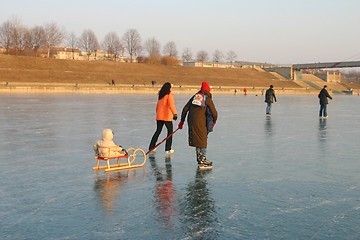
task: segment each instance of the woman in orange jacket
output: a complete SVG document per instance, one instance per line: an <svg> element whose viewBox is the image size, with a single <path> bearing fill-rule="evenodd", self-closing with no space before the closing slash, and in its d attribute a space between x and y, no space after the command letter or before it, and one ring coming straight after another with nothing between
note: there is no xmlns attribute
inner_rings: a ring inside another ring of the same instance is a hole
<svg viewBox="0 0 360 240"><path fill-rule="evenodd" d="M173 133L173 124L172 120L177 120L177 111L175 105L174 96L171 91L172 86L171 83L167 82L162 87L159 92L158 101L156 107L156 115L157 127L155 132L152 138L149 146L149 150L151 150L155 147L156 143L164 125L166 126L167 130L167 136ZM172 136L166 140L165 148L166 154L170 154L175 151L171 148L172 144Z"/></svg>

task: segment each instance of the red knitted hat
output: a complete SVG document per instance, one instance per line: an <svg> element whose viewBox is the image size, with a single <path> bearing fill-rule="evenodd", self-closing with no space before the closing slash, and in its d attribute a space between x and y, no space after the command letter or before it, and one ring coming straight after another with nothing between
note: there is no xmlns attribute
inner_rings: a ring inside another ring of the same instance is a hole
<svg viewBox="0 0 360 240"><path fill-rule="evenodd" d="M202 82L201 90L205 90L209 92L210 92L210 87L207 82Z"/></svg>

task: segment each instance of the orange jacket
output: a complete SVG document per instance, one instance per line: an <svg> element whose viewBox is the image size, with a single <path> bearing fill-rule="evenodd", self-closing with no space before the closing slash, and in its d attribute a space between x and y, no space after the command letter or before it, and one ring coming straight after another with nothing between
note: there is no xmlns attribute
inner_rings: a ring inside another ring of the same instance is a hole
<svg viewBox="0 0 360 240"><path fill-rule="evenodd" d="M177 114L177 111L175 106L174 95L170 92L169 94L165 95L162 99L158 100L156 107L156 120L168 121L172 121L173 119L173 115Z"/></svg>

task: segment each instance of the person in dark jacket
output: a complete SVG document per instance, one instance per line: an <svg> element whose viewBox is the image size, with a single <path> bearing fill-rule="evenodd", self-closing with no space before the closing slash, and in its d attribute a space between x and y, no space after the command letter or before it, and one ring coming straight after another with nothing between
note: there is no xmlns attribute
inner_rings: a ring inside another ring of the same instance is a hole
<svg viewBox="0 0 360 240"><path fill-rule="evenodd" d="M201 90L192 97L190 99L184 107L182 111L180 124L178 124L178 128L182 129L185 119L188 113L187 123L188 121L188 140L189 146L196 147L197 160L199 167L204 166L212 166L212 162L208 161L206 157L207 142L208 134L211 129L216 123L218 115L214 104L212 100L212 96L210 92L210 87L207 82L202 82ZM207 123L207 109L211 114L213 122L210 127Z"/></svg>
<svg viewBox="0 0 360 240"><path fill-rule="evenodd" d="M322 89L318 95L318 97L320 101L320 106L319 117L322 118L327 118L327 110L328 98L332 99L332 98L328 92L327 89L327 85L324 85L323 89Z"/></svg>
<svg viewBox="0 0 360 240"><path fill-rule="evenodd" d="M265 101L267 104L266 110L266 114L269 115L271 114L271 105L274 101L276 102L277 100L276 99L275 92L273 88L273 84L272 86L271 84L268 90L266 90L265 97Z"/></svg>

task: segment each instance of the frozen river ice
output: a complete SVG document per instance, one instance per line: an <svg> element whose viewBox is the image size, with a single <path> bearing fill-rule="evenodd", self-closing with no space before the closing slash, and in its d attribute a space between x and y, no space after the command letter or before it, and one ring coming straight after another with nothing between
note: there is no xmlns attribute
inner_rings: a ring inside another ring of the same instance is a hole
<svg viewBox="0 0 360 240"><path fill-rule="evenodd" d="M171 158L165 158L164 145L159 146L155 159L148 160L145 167L135 170L108 173L92 171L94 164L92 145L100 138L102 130L108 126L115 132L115 142L126 147L139 147L147 150L150 139L155 130L155 115L156 95L37 94L1 94L0 99L0 197L0 239L360 239L360 151L359 147L360 123L360 97L335 95L328 107L329 119L318 119L319 106L317 96L278 96L278 102L273 105L271 118L265 117L265 104L262 96L217 95L213 97L220 116L214 131L209 135L208 158L215 163L211 171L198 171L195 159L195 150L187 145L187 125L174 135L173 146L175 153ZM190 95L175 95L176 106L180 113ZM165 128L159 139L165 137Z"/></svg>

